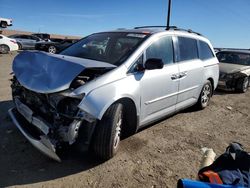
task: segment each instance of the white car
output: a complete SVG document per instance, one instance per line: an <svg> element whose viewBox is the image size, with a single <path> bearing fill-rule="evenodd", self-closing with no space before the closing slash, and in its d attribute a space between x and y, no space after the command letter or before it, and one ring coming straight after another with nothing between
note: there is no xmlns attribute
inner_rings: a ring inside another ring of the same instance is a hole
<svg viewBox="0 0 250 188"><path fill-rule="evenodd" d="M0 18L0 27L5 28L8 26L12 26L12 19L2 18Z"/></svg>
<svg viewBox="0 0 250 188"><path fill-rule="evenodd" d="M12 39L7 37L3 35L0 35L0 53L6 54L7 53L10 51L14 51L18 50L18 45L15 39Z"/></svg>

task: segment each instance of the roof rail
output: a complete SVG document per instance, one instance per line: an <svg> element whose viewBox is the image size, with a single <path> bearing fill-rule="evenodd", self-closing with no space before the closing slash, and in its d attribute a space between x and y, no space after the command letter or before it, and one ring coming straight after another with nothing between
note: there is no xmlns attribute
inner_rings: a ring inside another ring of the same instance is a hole
<svg viewBox="0 0 250 188"><path fill-rule="evenodd" d="M179 28L176 26L168 26L170 27L164 26L142 26L141 27L137 27L133 28L136 29L151 28L165 28L165 30L172 30L181 31L185 31L189 33L193 33L198 35L201 36L203 35L199 33L191 30L192 29L185 29Z"/></svg>
<svg viewBox="0 0 250 188"><path fill-rule="evenodd" d="M166 26L139 26L141 27L136 27L133 29L137 29L150 28L166 28Z"/></svg>

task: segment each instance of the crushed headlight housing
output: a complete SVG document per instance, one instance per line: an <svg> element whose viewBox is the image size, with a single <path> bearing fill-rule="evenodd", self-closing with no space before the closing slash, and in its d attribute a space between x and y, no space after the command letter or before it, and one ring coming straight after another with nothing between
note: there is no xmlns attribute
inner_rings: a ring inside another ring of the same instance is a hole
<svg viewBox="0 0 250 188"><path fill-rule="evenodd" d="M85 93L77 94L79 95L74 94L71 90L68 90L64 91L60 93L59 94L59 95L67 97L79 99L83 99L85 95Z"/></svg>

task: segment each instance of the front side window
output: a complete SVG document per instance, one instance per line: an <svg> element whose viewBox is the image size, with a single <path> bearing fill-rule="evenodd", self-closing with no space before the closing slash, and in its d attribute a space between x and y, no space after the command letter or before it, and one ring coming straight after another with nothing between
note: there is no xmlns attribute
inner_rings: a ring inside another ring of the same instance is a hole
<svg viewBox="0 0 250 188"><path fill-rule="evenodd" d="M134 51L148 36L148 34L133 33L121 32L109 32L105 33L99 33L91 35L83 39L61 52L61 54L66 55L89 59L106 62L112 64L119 66L121 64L131 55Z"/></svg>
<svg viewBox="0 0 250 188"><path fill-rule="evenodd" d="M153 58L160 59L162 60L164 64L172 64L173 62L173 48L172 37L168 36L166 37L164 37L160 38L148 47L146 51L146 58L148 59Z"/></svg>
<svg viewBox="0 0 250 188"><path fill-rule="evenodd" d="M214 57L214 54L213 54L211 49L207 43L202 41L198 41L199 47L199 56L201 60L205 60L210 59Z"/></svg>
<svg viewBox="0 0 250 188"><path fill-rule="evenodd" d="M198 54L197 41L195 39L184 37L178 37L179 54L179 61L185 61L189 60L198 59Z"/></svg>
<svg viewBox="0 0 250 188"><path fill-rule="evenodd" d="M143 59L144 61L143 55L143 53L134 63L131 67L129 71L128 72L132 73L133 72L137 72L141 70L142 70L143 64Z"/></svg>

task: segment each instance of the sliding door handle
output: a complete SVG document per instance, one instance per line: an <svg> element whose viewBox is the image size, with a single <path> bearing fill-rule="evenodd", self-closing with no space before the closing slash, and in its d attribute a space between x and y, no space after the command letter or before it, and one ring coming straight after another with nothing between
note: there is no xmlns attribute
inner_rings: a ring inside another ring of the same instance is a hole
<svg viewBox="0 0 250 188"><path fill-rule="evenodd" d="M187 71L183 72L182 71L179 75L179 79L180 78L187 76Z"/></svg>
<svg viewBox="0 0 250 188"><path fill-rule="evenodd" d="M178 79L180 77L176 74L172 74L174 75L171 75L171 79L174 80Z"/></svg>

